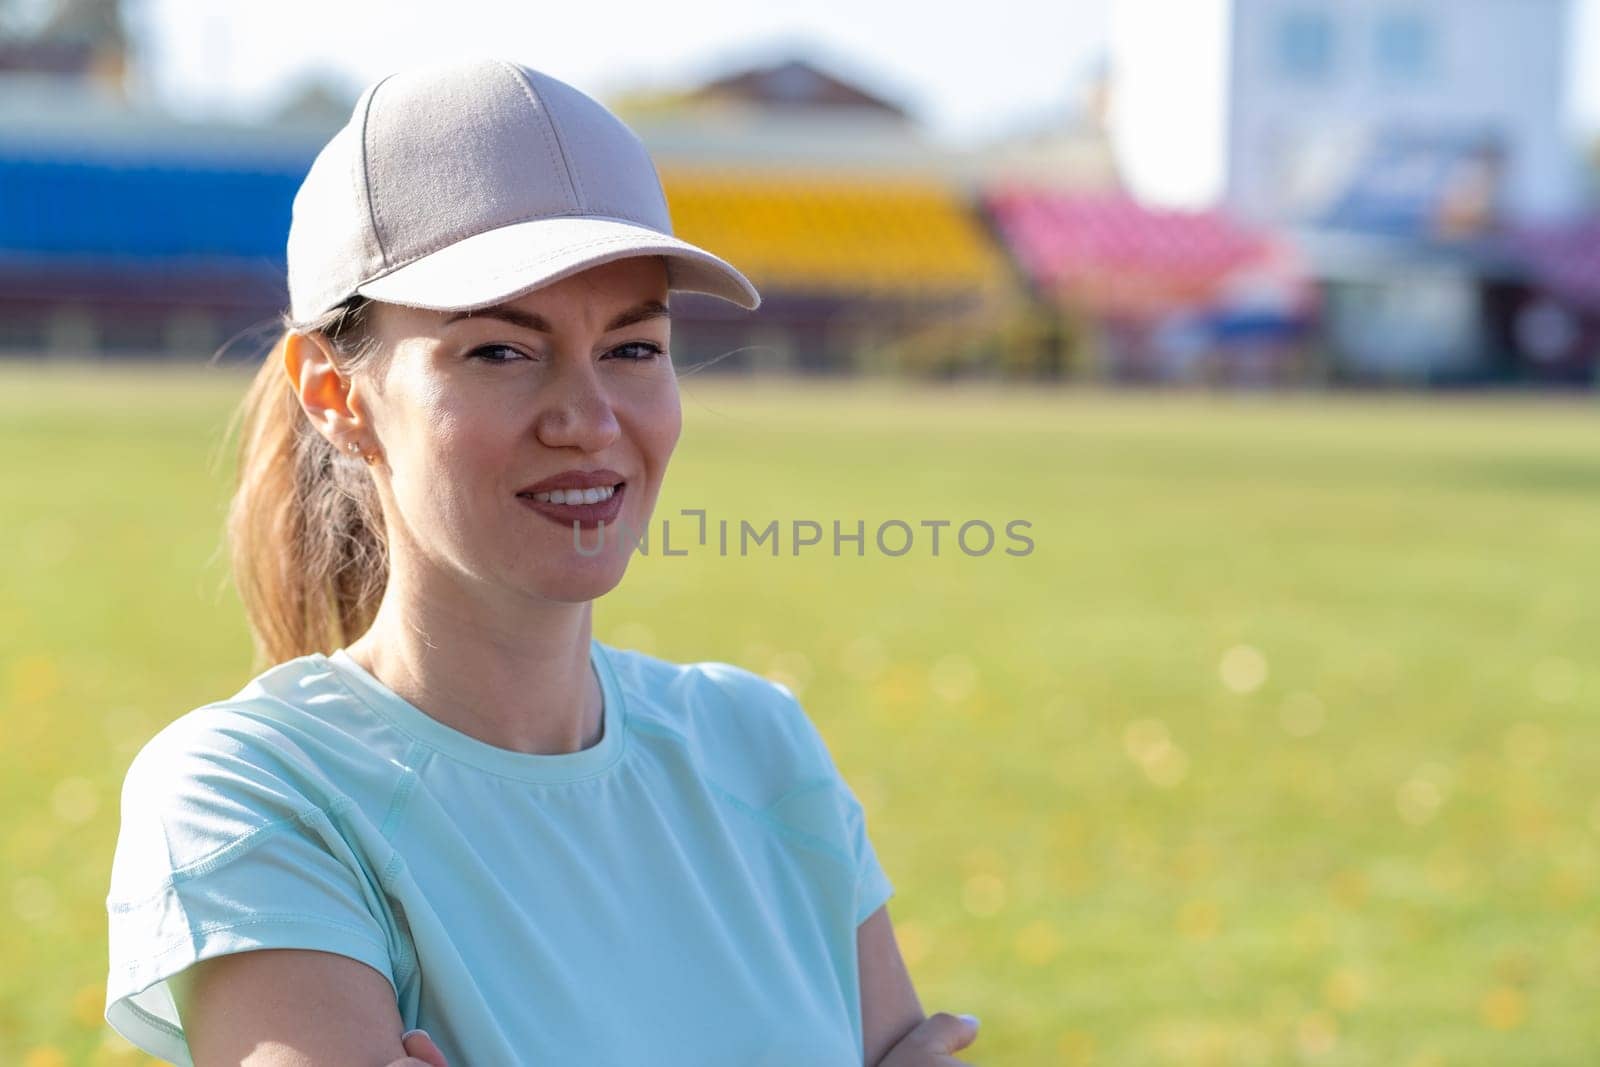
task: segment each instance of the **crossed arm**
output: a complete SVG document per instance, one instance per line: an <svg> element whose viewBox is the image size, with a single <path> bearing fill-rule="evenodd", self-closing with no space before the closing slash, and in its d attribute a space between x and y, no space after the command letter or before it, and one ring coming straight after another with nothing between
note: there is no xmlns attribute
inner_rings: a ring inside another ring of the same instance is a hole
<svg viewBox="0 0 1600 1067"><path fill-rule="evenodd" d="M196 1067L238 1064L253 1067L323 1067L336 1064L354 1067L391 1067L422 1062L407 1059L394 992L387 979L367 965L343 956L315 951L274 949L232 954L199 962L173 978L173 990ZM857 934L866 1065L875 1065L925 1017L896 942L886 904L860 925Z"/></svg>
<svg viewBox="0 0 1600 1067"><path fill-rule="evenodd" d="M862 922L857 931L861 1005L866 1065L877 1065L898 1042L924 1020L925 1016L897 944L886 903Z"/></svg>

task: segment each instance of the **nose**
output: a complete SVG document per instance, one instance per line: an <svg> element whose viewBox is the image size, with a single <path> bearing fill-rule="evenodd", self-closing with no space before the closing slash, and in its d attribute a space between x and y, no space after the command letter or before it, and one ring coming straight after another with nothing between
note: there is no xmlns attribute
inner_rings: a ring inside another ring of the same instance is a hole
<svg viewBox="0 0 1600 1067"><path fill-rule="evenodd" d="M536 435L544 445L554 448L575 448L588 453L599 452L613 443L621 432L608 396L592 362L583 359L548 383L536 423Z"/></svg>

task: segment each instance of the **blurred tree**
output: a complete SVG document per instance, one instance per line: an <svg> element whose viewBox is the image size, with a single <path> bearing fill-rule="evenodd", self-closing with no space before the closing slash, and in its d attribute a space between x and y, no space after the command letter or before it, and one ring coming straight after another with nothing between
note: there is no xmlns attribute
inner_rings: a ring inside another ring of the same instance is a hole
<svg viewBox="0 0 1600 1067"><path fill-rule="evenodd" d="M126 50L127 36L120 0L56 0L44 22L40 35L49 39L82 41L98 47L113 47ZM16 0L0 0L12 4Z"/></svg>
<svg viewBox="0 0 1600 1067"><path fill-rule="evenodd" d="M0 70L86 81L118 94L125 92L128 63L129 37L120 0L0 0Z"/></svg>
<svg viewBox="0 0 1600 1067"><path fill-rule="evenodd" d="M331 71L321 70L301 77L286 93L284 103L276 109L275 116L279 121L339 125L348 119L361 90L342 75Z"/></svg>
<svg viewBox="0 0 1600 1067"><path fill-rule="evenodd" d="M118 95L124 95L127 89L129 40L120 0L57 0L41 34L45 39L83 45L88 52L85 72L90 81Z"/></svg>

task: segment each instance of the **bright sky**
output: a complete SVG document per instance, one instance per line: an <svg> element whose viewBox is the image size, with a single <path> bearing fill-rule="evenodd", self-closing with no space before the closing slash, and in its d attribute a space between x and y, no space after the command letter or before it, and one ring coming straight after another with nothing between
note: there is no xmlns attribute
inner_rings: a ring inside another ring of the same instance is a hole
<svg viewBox="0 0 1600 1067"><path fill-rule="evenodd" d="M1199 204L1215 196L1221 183L1226 0L985 0L936 13L921 0L812 0L783 6L746 0L679 0L670 4L463 0L126 0L129 17L147 56L148 90L182 113L247 115L270 109L300 76L333 71L358 86L409 63L468 55L503 54L555 75L597 96L635 87L682 85L798 46L911 108L940 138L970 143L1064 110L1096 62L1113 56L1121 75L1113 119L1119 157L1135 191L1158 203ZM1600 0L1577 0L1581 19L1575 39L1596 44L1576 59L1575 118L1589 130L1600 128Z"/></svg>

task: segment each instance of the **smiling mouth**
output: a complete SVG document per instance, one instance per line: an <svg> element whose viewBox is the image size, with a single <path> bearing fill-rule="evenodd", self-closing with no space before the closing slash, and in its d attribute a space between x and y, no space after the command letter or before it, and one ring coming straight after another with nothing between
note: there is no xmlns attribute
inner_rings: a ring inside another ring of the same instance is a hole
<svg viewBox="0 0 1600 1067"><path fill-rule="evenodd" d="M594 490L571 490L516 494L518 500L534 512L567 528L575 526L591 530L602 524L609 527L615 525L621 510L627 483L621 482L609 487L596 487L602 490L609 488L609 494L591 501L588 497L596 495ZM550 498L557 492L562 492L563 501L559 503ZM565 497L570 492L575 497L573 502L566 502Z"/></svg>
<svg viewBox="0 0 1600 1067"><path fill-rule="evenodd" d="M519 498L562 506L578 506L605 502L620 492L626 483L620 482L614 485L581 489L558 489L529 493L518 493Z"/></svg>

